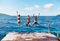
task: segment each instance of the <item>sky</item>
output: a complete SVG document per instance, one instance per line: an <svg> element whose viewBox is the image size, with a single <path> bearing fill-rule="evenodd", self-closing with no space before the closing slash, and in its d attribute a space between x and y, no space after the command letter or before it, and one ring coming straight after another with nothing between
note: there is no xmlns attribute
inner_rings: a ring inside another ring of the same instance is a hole
<svg viewBox="0 0 60 41"><path fill-rule="evenodd" d="M0 13L4 13L5 14L14 16L18 14L16 12L18 11L21 16L34 15L32 14L37 15L40 13L41 16L55 16L59 14L60 14L60 0L0 0Z"/></svg>

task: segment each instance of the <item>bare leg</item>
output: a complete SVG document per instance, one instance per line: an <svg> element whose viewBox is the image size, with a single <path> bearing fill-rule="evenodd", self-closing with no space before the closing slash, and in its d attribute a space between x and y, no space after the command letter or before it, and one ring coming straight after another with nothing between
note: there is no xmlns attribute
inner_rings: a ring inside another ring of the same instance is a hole
<svg viewBox="0 0 60 41"><path fill-rule="evenodd" d="M27 26L28 26L27 22L26 25Z"/></svg>
<svg viewBox="0 0 60 41"><path fill-rule="evenodd" d="M32 26L34 26L35 22L34 23L33 21Z"/></svg>
<svg viewBox="0 0 60 41"><path fill-rule="evenodd" d="M40 26L40 24L38 22L37 24Z"/></svg>
<svg viewBox="0 0 60 41"><path fill-rule="evenodd" d="M26 25L27 26L29 26L31 24L27 22Z"/></svg>
<svg viewBox="0 0 60 41"><path fill-rule="evenodd" d="M30 24L31 23L27 24L30 25Z"/></svg>

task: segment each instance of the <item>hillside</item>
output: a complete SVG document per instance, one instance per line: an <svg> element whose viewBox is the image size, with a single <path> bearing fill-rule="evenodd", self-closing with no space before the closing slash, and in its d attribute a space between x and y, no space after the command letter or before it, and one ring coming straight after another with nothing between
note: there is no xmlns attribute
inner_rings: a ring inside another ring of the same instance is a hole
<svg viewBox="0 0 60 41"><path fill-rule="evenodd" d="M59 16L60 16L60 15L56 15Z"/></svg>
<svg viewBox="0 0 60 41"><path fill-rule="evenodd" d="M12 16L1 13L0 14L0 19L8 19L12 18Z"/></svg>

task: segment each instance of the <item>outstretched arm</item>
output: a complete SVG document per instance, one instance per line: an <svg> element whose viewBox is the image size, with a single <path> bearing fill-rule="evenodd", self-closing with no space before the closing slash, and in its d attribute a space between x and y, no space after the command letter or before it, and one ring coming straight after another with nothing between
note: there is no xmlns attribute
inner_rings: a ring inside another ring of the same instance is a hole
<svg viewBox="0 0 60 41"><path fill-rule="evenodd" d="M39 18L40 14L39 12L37 17Z"/></svg>

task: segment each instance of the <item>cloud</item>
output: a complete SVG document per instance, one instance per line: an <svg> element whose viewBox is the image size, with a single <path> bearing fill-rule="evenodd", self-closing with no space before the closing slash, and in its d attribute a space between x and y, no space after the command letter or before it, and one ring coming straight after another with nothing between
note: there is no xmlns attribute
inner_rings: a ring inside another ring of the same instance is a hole
<svg viewBox="0 0 60 41"><path fill-rule="evenodd" d="M38 5L34 5L34 6L22 8L17 8L13 6L0 6L0 13L8 14L9 15L13 15L11 16L16 15L16 11L18 10L21 15L27 15L35 11L35 12L41 7Z"/></svg>
<svg viewBox="0 0 60 41"><path fill-rule="evenodd" d="M40 6L39 5L35 5L31 7L26 7L25 10L30 11L35 10L40 8Z"/></svg>
<svg viewBox="0 0 60 41"><path fill-rule="evenodd" d="M59 8L56 9L60 10L60 6Z"/></svg>
<svg viewBox="0 0 60 41"><path fill-rule="evenodd" d="M45 4L44 7L45 9L49 9L53 7L55 5L51 3L48 4Z"/></svg>
<svg viewBox="0 0 60 41"><path fill-rule="evenodd" d="M35 5L34 8L39 9L41 7L39 5Z"/></svg>
<svg viewBox="0 0 60 41"><path fill-rule="evenodd" d="M15 12L16 12L15 8L14 8L10 6L1 7L0 5L0 13L2 13L10 15L16 15Z"/></svg>
<svg viewBox="0 0 60 41"><path fill-rule="evenodd" d="M40 9L40 5L33 5L35 6L25 7L23 10L24 13L22 14L29 15L27 14L32 15L34 13L38 13Z"/></svg>
<svg viewBox="0 0 60 41"><path fill-rule="evenodd" d="M33 9L33 7L26 7L25 10L30 11L34 10Z"/></svg>

